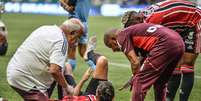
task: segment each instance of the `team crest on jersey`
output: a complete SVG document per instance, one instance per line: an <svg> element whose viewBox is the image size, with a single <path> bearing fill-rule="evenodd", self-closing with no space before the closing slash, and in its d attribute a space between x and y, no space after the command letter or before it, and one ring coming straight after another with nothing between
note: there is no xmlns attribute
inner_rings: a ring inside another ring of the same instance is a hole
<svg viewBox="0 0 201 101"><path fill-rule="evenodd" d="M159 9L159 6L155 5L150 5L152 6L147 7L140 11L145 17L149 17L155 10Z"/></svg>

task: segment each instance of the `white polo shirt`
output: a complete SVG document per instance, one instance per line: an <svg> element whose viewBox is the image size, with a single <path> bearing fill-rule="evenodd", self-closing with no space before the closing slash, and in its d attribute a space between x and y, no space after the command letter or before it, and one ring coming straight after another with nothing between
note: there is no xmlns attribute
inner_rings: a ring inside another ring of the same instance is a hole
<svg viewBox="0 0 201 101"><path fill-rule="evenodd" d="M48 72L48 68L52 62L53 63L56 64L63 68L64 68L64 63L66 59L67 49L67 41L62 31L58 26L54 25L55 26L42 26L37 29L30 34L30 35L22 44L17 50L16 52L10 61L7 68L7 79L9 84L25 91L29 91L31 89L39 90L43 92L45 92L50 86L54 79L53 79L52 75Z"/></svg>

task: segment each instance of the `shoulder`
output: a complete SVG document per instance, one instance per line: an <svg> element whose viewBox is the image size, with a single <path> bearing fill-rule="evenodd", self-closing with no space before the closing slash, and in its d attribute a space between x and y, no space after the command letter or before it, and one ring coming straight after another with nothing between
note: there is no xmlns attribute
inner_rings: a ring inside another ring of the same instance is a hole
<svg viewBox="0 0 201 101"><path fill-rule="evenodd" d="M87 96L90 100L91 101L96 101L96 96L94 95L87 95Z"/></svg>
<svg viewBox="0 0 201 101"><path fill-rule="evenodd" d="M39 37L43 37L47 39L52 39L56 41L57 40L63 40L63 36L64 38L62 30L57 26L55 25L45 25L43 26L42 26L37 29L32 33L34 33Z"/></svg>

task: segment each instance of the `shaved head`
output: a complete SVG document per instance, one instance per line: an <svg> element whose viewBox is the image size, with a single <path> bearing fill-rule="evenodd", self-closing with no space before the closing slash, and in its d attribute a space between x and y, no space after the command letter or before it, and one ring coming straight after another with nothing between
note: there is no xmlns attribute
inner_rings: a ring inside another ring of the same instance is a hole
<svg viewBox="0 0 201 101"><path fill-rule="evenodd" d="M108 45L109 40L111 40L115 38L116 38L116 36L118 32L120 29L116 28L112 28L114 29L111 29L105 32L104 37L104 42L107 47Z"/></svg>

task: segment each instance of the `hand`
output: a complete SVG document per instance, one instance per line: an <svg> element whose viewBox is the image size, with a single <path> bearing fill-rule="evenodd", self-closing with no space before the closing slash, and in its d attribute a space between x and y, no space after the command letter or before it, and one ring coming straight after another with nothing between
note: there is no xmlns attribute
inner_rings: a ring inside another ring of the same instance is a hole
<svg viewBox="0 0 201 101"><path fill-rule="evenodd" d="M132 79L133 75L123 86L118 89L120 91L122 91L124 89L129 89L127 88L131 86Z"/></svg>
<svg viewBox="0 0 201 101"><path fill-rule="evenodd" d="M84 74L82 78L83 81L87 81L92 73L94 71L90 68L88 68Z"/></svg>
<svg viewBox="0 0 201 101"><path fill-rule="evenodd" d="M124 89L128 89L130 86L130 82L128 80L123 86L118 89L120 91L122 91Z"/></svg>
<svg viewBox="0 0 201 101"><path fill-rule="evenodd" d="M62 88L64 89L64 95L73 95L74 93L74 88L72 86L68 85L66 88Z"/></svg>

